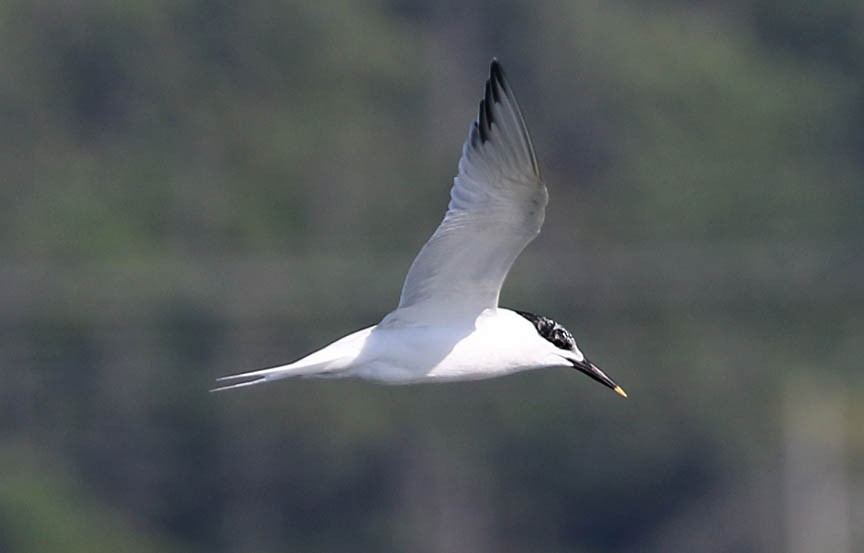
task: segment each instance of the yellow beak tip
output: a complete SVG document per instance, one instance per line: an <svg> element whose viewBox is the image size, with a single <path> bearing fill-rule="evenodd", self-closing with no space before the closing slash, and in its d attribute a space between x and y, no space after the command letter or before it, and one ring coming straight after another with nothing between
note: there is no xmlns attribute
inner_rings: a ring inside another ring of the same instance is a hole
<svg viewBox="0 0 864 553"><path fill-rule="evenodd" d="M620 386L616 386L613 391L617 393L619 395L625 398L628 397L626 393Z"/></svg>

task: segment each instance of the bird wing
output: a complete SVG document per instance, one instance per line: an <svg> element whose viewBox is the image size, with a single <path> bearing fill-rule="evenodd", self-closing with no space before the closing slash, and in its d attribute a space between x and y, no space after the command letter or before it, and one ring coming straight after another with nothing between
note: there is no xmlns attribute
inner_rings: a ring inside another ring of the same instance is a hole
<svg viewBox="0 0 864 553"><path fill-rule="evenodd" d="M448 209L442 222L413 262L404 283L398 309L394 314L398 318L424 321L442 317L475 316L487 308L497 308L501 286L510 268L521 251L541 230L548 198L528 131L514 95L497 60L493 60L476 121L471 125L451 191Z"/></svg>

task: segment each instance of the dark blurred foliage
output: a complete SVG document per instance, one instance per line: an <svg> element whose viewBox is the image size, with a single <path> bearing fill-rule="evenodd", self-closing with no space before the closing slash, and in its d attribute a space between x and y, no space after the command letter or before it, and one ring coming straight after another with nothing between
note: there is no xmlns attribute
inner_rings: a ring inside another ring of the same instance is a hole
<svg viewBox="0 0 864 553"><path fill-rule="evenodd" d="M0 5L0 395L0 551L15 553L51 551L376 552L658 551L848 553L864 548L864 476L861 358L864 354L864 8L852 1L785 3L774 0L565 2L298 2L8 0ZM529 121L551 197L544 232L517 263L503 293L504 304L550 315L570 328L586 353L630 392L626 401L569 370L528 373L488 382L389 388L353 381L295 381L217 396L205 392L216 376L286 362L362 326L373 324L395 304L404 271L445 210L450 180L492 56L502 61Z"/></svg>

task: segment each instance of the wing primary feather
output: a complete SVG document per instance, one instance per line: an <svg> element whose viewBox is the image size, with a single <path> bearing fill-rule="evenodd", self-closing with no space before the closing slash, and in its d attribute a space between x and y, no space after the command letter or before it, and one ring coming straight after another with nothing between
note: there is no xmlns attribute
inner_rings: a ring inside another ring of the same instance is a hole
<svg viewBox="0 0 864 553"><path fill-rule="evenodd" d="M490 85L493 100L497 104L501 102L500 89L500 84L497 79L494 73L490 74L491 87Z"/></svg>
<svg viewBox="0 0 864 553"><path fill-rule="evenodd" d="M480 139L481 141L480 133L477 122L472 122L469 128L469 140L471 148L478 148L480 145Z"/></svg>
<svg viewBox="0 0 864 553"><path fill-rule="evenodd" d="M489 79L492 83L493 97L499 91L497 103L501 103L500 96L502 93L509 101L506 110L519 130L521 136L525 142L530 164L535 175L539 177L541 173L534 149L533 142L523 117L516 103L514 94L507 80L503 69L497 58L493 58L490 67L490 77Z"/></svg>
<svg viewBox="0 0 864 553"><path fill-rule="evenodd" d="M487 104L484 97L480 102L478 118L478 126L481 143L484 144L488 141L491 128L488 124L487 119Z"/></svg>
<svg viewBox="0 0 864 553"><path fill-rule="evenodd" d="M486 123L487 131L491 131L491 126L495 121L493 109L496 102L494 101L491 90L492 86L488 79L485 86L484 100L483 104L485 108Z"/></svg>

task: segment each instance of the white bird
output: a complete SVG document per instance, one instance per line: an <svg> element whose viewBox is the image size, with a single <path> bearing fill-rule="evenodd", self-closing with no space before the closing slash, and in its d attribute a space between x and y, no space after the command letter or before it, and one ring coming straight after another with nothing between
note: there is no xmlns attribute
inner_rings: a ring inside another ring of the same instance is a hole
<svg viewBox="0 0 864 553"><path fill-rule="evenodd" d="M217 391L266 383L290 377L357 377L390 384L455 381L491 378L527 370L557 367L573 367L625 397L624 390L583 355L570 332L550 318L498 307L500 291L510 267L527 244L537 236L543 224L548 197L525 122L499 63L493 59L476 121L472 123L463 147L445 218L412 263L404 283L398 307L376 325L352 333L290 364L219 378L226 385L213 389Z"/></svg>

